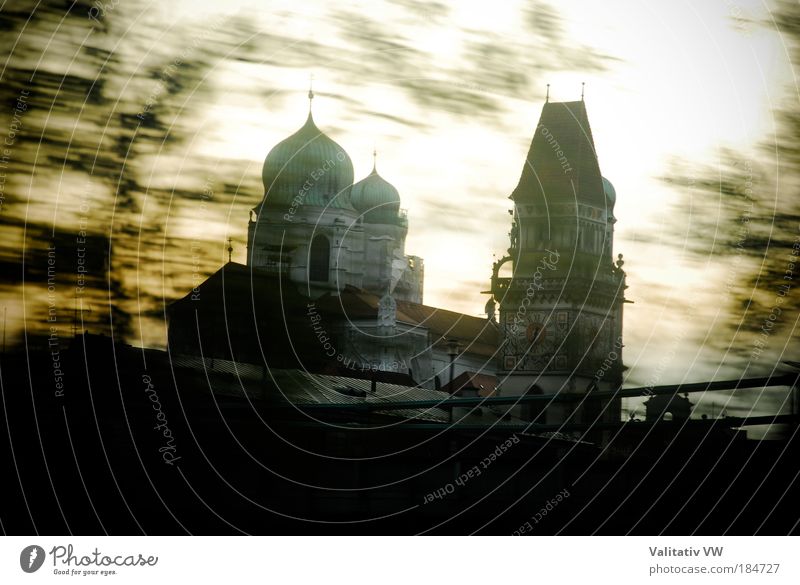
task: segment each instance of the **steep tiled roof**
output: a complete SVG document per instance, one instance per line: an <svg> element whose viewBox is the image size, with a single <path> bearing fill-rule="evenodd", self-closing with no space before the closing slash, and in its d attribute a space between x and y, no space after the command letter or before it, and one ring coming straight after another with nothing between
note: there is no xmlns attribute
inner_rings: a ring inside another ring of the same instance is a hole
<svg viewBox="0 0 800 585"><path fill-rule="evenodd" d="M307 342L312 348L318 345L308 326L307 310L310 303L321 313L329 316L333 320L377 319L379 296L348 286L338 296L326 295L312 302L298 293L294 285L285 279L280 287L277 275L234 263L228 263L198 286L199 293L191 292L171 305L171 312L180 307L193 310L207 303L221 312L224 304L228 312L239 311L246 315L251 312L254 318L262 315L273 315L272 320L281 327L285 321L292 331L292 339L298 350L303 346L297 334L301 331L312 340ZM448 340L457 340L462 351L487 357L494 356L499 340L499 332L496 324L486 319L430 306L404 301L397 301L397 322L429 330L431 345L442 347ZM190 299L196 294L200 300L196 302Z"/></svg>
<svg viewBox="0 0 800 585"><path fill-rule="evenodd" d="M451 339L459 342L462 351L491 357L497 348L499 333L496 325L486 319L407 301L397 301L397 318L398 322L427 329L430 333L432 345L440 345ZM353 288L347 288L338 296L326 296L316 302L320 309L332 313L341 314L349 319L372 319L377 317L379 296Z"/></svg>
<svg viewBox="0 0 800 585"><path fill-rule="evenodd" d="M511 197L517 203L547 203L577 201L596 204L601 207L605 205L603 184L584 101L545 103L524 166L519 183Z"/></svg>
<svg viewBox="0 0 800 585"><path fill-rule="evenodd" d="M420 304L402 301L398 301L398 320L404 320L426 328L430 331L433 345L442 344L449 340L454 339L459 341L462 350L466 349L469 352L489 356L493 355L497 348L499 337L498 327L492 322L486 319Z"/></svg>

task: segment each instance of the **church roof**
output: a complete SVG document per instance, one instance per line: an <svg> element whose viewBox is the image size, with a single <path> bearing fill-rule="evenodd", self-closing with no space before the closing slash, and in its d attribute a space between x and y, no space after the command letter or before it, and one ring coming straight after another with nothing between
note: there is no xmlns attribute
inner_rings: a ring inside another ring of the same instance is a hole
<svg viewBox="0 0 800 585"><path fill-rule="evenodd" d="M317 356L319 347L318 340L309 327L306 315L308 300L286 281L281 285L276 276L270 272L233 262L229 262L168 307L171 346L178 339L188 346L196 346L198 339L202 340L202 353L209 357L236 356L239 362L258 363L268 356L270 367L297 367L303 363L297 356ZM270 323L271 327L267 332L261 328L260 323Z"/></svg>
<svg viewBox="0 0 800 585"><path fill-rule="evenodd" d="M548 102L544 106L530 146L519 182L511 196L516 203L536 203L546 205L556 203L581 202L605 208L605 195L594 143L584 101L569 102Z"/></svg>
<svg viewBox="0 0 800 585"><path fill-rule="evenodd" d="M169 310L171 319L179 313L187 314L192 333L196 332L195 313L199 308L219 312L222 328L237 332L230 342L242 347L242 351L266 352L273 356L282 356L282 363L291 364L293 358L319 354L319 342L309 325L307 313L310 301L285 279L281 286L278 275L240 264L229 262L181 299L171 304ZM499 332L496 324L483 318L407 301L397 301L397 322L425 329L429 332L431 345L443 348L449 340L459 341L461 351L487 357L494 356L499 342ZM333 323L362 319L377 319L380 297L349 285L337 296L325 295L312 302L316 309ZM268 338L250 331L254 321L281 325L272 329ZM217 327L207 316L200 323Z"/></svg>
<svg viewBox="0 0 800 585"><path fill-rule="evenodd" d="M397 300L397 321L406 324L426 329L430 332L432 346L442 347L450 340L457 340L462 351L489 357L495 354L499 341L499 333L496 325L486 319L417 303ZM376 295L348 286L338 297L326 296L318 300L317 304L321 309L341 313L346 319L358 319L377 318L378 305L380 298Z"/></svg>
<svg viewBox="0 0 800 585"><path fill-rule="evenodd" d="M499 332L496 325L485 318L469 315L421 304L404 301L398 301L398 320L401 313L412 319L419 325L428 329L432 337L432 346L443 346L450 340L457 340L460 345L460 351L478 354L488 357L495 356L499 342Z"/></svg>

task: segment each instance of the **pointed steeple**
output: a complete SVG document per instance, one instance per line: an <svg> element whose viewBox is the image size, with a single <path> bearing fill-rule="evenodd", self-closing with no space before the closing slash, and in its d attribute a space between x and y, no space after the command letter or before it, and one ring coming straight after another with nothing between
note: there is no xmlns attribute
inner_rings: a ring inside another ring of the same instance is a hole
<svg viewBox="0 0 800 585"><path fill-rule="evenodd" d="M313 87L313 74L311 74L309 80L309 89L308 93L309 107L309 117L311 117L312 108L312 104L314 96Z"/></svg>
<svg viewBox="0 0 800 585"><path fill-rule="evenodd" d="M511 196L516 202L539 203L562 201L579 201L596 204L599 208L605 206L605 196L593 139L584 100L569 102L545 102L522 171L519 183Z"/></svg>

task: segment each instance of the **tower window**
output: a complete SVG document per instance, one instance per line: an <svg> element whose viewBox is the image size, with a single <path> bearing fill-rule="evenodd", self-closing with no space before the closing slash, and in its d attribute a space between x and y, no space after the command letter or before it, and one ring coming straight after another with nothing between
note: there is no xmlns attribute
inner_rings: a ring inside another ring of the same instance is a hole
<svg viewBox="0 0 800 585"><path fill-rule="evenodd" d="M309 257L309 281L326 282L329 280L330 258L330 245L328 239L322 235L318 235L314 237L311 245Z"/></svg>

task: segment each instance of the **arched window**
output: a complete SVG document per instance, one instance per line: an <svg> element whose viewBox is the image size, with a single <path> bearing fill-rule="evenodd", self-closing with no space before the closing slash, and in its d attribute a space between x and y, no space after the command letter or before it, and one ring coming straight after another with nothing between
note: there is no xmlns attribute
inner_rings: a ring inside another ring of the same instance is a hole
<svg viewBox="0 0 800 585"><path fill-rule="evenodd" d="M314 237L311 245L309 257L309 281L326 282L329 280L330 256L330 245L328 239L322 235L318 235Z"/></svg>

